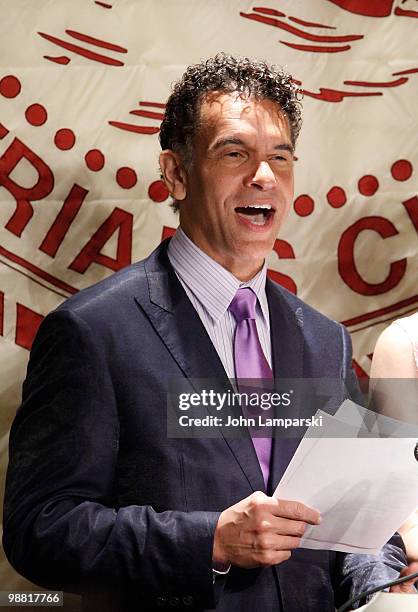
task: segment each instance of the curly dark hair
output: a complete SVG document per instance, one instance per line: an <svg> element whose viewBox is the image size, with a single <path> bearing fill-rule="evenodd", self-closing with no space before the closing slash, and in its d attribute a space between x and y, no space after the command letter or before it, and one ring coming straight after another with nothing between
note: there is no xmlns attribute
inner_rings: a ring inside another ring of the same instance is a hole
<svg viewBox="0 0 418 612"><path fill-rule="evenodd" d="M182 154L186 162L192 150L192 140L198 128L200 105L204 97L211 92L236 93L246 98L267 99L277 103L287 116L290 126L292 142L294 146L301 127L301 94L291 75L285 72L281 68L267 63L261 60L253 60L243 57L235 57L220 52L214 57L188 67L180 80L174 84L172 93L167 101L165 115L160 128L159 138L162 149L171 149Z"/></svg>
<svg viewBox="0 0 418 612"><path fill-rule="evenodd" d="M289 120L292 144L295 145L302 124L300 96L300 88L292 81L292 76L278 67L261 60L255 60L244 57L236 57L220 52L214 57L188 67L180 80L174 84L172 93L167 101L164 119L161 124L159 138L162 149L171 149L179 153L185 166L190 168L193 157L193 139L199 127L200 115L200 106L206 95L212 92L237 93L244 98L267 99L277 103ZM174 201L173 208L177 211L178 205Z"/></svg>

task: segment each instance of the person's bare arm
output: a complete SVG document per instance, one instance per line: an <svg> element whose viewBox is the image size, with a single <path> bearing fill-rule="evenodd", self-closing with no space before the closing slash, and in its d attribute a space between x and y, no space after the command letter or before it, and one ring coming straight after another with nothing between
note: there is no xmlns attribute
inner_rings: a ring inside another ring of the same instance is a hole
<svg viewBox="0 0 418 612"><path fill-rule="evenodd" d="M370 379L386 378L390 379L395 378L416 378L416 365L414 359L412 343L402 328L396 325L390 325L380 336L376 344L372 361Z"/></svg>

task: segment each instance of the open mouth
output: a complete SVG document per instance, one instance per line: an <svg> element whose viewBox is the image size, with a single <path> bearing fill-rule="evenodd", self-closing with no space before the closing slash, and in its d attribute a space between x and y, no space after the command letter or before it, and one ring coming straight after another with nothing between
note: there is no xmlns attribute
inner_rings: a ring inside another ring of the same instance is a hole
<svg viewBox="0 0 418 612"><path fill-rule="evenodd" d="M261 226L266 225L268 221L272 218L275 212L271 205L267 204L251 204L253 205L248 205L236 207L235 210L240 216L244 218L251 223L255 225Z"/></svg>

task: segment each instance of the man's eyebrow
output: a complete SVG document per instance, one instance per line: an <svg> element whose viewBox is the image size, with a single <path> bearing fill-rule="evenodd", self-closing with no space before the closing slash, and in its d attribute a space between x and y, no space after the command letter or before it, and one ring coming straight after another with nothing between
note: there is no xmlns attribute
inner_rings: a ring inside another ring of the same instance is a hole
<svg viewBox="0 0 418 612"><path fill-rule="evenodd" d="M210 151L215 151L225 146L233 145L237 145L246 146L246 144L241 138L235 137L225 137L227 138L222 138L216 141L209 148ZM284 150L289 152L292 154L294 153L294 149L292 145L288 143L282 143L284 144L279 144L272 147L276 150Z"/></svg>
<svg viewBox="0 0 418 612"><path fill-rule="evenodd" d="M285 144L280 144L273 147L274 149L279 150L283 150L288 151L292 154L294 154L294 148L291 144L287 143L283 143Z"/></svg>
<svg viewBox="0 0 418 612"><path fill-rule="evenodd" d="M245 146L245 144L243 140L237 137L225 137L227 138L222 138L216 141L209 148L209 150L214 151L225 146L232 145L241 145Z"/></svg>

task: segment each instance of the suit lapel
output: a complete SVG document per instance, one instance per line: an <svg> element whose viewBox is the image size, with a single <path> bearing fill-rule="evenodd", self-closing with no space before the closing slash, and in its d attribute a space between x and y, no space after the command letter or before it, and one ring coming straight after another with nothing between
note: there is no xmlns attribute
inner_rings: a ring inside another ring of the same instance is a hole
<svg viewBox="0 0 418 612"><path fill-rule="evenodd" d="M199 316L188 298L169 261L167 254L168 241L160 246L145 262L145 274L141 279L141 286L135 299L150 321L159 336L186 377L190 379L213 379L217 386L216 391L222 392L233 391L221 361ZM220 428L223 436L253 490L265 490L264 483L260 466L248 430L243 428L238 438L230 438L224 428ZM211 414L219 416L214 409L208 409Z"/></svg>
<svg viewBox="0 0 418 612"><path fill-rule="evenodd" d="M301 378L303 374L304 339L303 334L303 312L301 306L295 310L287 300L286 294L276 285L267 278L266 291L269 305L273 371L276 380ZM301 439L293 438L276 437L273 441L272 457L270 477L270 485L273 492L281 478ZM278 406L276 415L280 417L280 410Z"/></svg>

